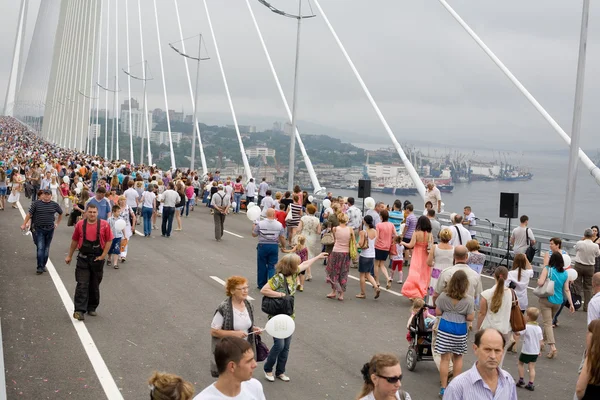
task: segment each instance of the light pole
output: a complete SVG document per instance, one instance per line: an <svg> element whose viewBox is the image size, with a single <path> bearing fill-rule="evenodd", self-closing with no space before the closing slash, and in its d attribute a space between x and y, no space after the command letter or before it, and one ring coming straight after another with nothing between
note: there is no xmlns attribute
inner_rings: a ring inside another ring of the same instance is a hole
<svg viewBox="0 0 600 400"><path fill-rule="evenodd" d="M288 190L292 191L294 186L295 154L295 149L296 139L295 134L297 127L297 104L298 88L299 68L300 48L301 28L302 20L305 18L312 18L317 15L313 14L305 16L302 15L302 0L299 0L298 13L297 15L289 14L277 9L265 0L257 0L262 4L275 13L289 18L293 18L297 19L297 27L296 50L295 62L294 85L293 93L292 116L290 138L289 169L288 174Z"/></svg>
<svg viewBox="0 0 600 400"><path fill-rule="evenodd" d="M191 160L190 171L194 171L195 162L195 158L196 136L199 135L199 129L197 116L198 104L199 87L200 67L200 62L204 60L209 60L211 57L202 58L201 54L202 46L202 34L199 35L198 57L193 57L183 52L178 49L171 43L169 45L173 50L182 56L197 61L197 71L195 89L195 98L193 106L193 126L194 124L193 130L192 141Z"/></svg>

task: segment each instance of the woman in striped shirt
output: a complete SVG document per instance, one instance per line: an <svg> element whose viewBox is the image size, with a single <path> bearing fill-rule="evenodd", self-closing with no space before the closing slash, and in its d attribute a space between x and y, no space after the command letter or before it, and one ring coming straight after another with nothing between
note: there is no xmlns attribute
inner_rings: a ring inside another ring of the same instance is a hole
<svg viewBox="0 0 600 400"><path fill-rule="evenodd" d="M293 196L293 203L288 206L287 213L291 210L292 216L292 220L287 220L286 224L288 235L288 244L292 247L292 240L295 233L296 229L299 225L302 214L302 205L298 204L299 202L299 197L296 193Z"/></svg>

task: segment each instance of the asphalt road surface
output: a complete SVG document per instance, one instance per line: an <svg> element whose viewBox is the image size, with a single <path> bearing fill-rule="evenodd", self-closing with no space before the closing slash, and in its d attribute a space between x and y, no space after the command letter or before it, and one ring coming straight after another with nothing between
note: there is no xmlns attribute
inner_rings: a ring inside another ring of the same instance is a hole
<svg viewBox="0 0 600 400"><path fill-rule="evenodd" d="M72 298L75 286L74 263L69 266L64 263L72 232L65 219L55 233L50 255L49 273L36 276L35 248L30 237L22 235L19 227L22 222L20 211L9 208L0 212L0 310L7 393L8 399L67 399L94 400L106 398L148 399L147 380L155 369L178 374L195 385L197 393L213 381L209 373L210 323L216 307L225 297L221 281L234 274L246 276L250 282L250 296L254 298L256 324L264 326L267 317L260 311L260 294L256 287L256 240L251 237L251 223L244 214L228 216L225 225L226 233L222 242L215 242L212 217L203 205L183 220L183 232L174 232L170 239L160 238L160 230L155 230L150 238L136 236L132 239L126 263L118 270L106 266L101 289L101 302L97 317L86 316L85 322L72 321ZM253 375L263 383L267 399L354 399L361 387L360 367L376 352L393 352L402 359L403 387L415 399L436 399L439 391L439 376L434 362L420 362L413 373L406 369L406 325L410 312L410 301L399 295L401 285L394 283L391 292L383 292L379 300L373 300L370 287L367 300L355 299L359 289L357 279L350 279L345 302L327 299L330 288L325 282L324 266L315 263L312 282L306 283L304 292L296 295L297 319L287 369L291 382L266 382L260 363ZM558 358L551 361L541 356L537 366L536 392L518 389L519 399L572 399L586 333L584 312L570 315L566 309L556 330ZM503 366L516 377L517 354L508 354ZM465 369L470 368L475 358L470 349L465 361ZM483 278L484 288L492 287L494 280ZM537 298L530 294L530 305L537 305ZM351 276L358 277L357 270L352 269ZM272 340L265 335L269 347Z"/></svg>

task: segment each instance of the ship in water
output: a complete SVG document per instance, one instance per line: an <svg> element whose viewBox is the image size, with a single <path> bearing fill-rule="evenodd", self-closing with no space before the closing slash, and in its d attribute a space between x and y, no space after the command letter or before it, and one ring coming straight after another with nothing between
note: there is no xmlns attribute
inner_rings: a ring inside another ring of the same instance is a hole
<svg viewBox="0 0 600 400"><path fill-rule="evenodd" d="M377 164L365 164L363 172L364 178L371 180L371 191L375 193L381 193L400 196L409 196L418 195L418 190L404 166L399 164L393 165ZM426 177L422 178L423 183L426 184L433 181L441 192L451 193L454 188L450 169L441 172L440 177Z"/></svg>

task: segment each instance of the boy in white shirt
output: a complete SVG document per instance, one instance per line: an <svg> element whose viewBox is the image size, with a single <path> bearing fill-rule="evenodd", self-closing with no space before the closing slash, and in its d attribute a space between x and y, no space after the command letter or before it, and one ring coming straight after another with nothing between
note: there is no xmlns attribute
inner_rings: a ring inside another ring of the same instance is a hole
<svg viewBox="0 0 600 400"><path fill-rule="evenodd" d="M518 365L519 379L516 385L518 387L523 387L528 390L534 391L535 368L535 364L540 353L543 342L543 334L542 330L537 323L540 311L534 307L528 307L525 315L526 325L526 329L517 334L523 338L523 344L519 358ZM529 375L529 382L525 385L524 378L524 365L528 363Z"/></svg>
<svg viewBox="0 0 600 400"><path fill-rule="evenodd" d="M397 235L394 240L396 244L396 255L390 257L390 264L391 272L390 279L393 280L397 271L398 277L397 283L402 284L403 282L403 254L405 249L403 245L401 236Z"/></svg>

